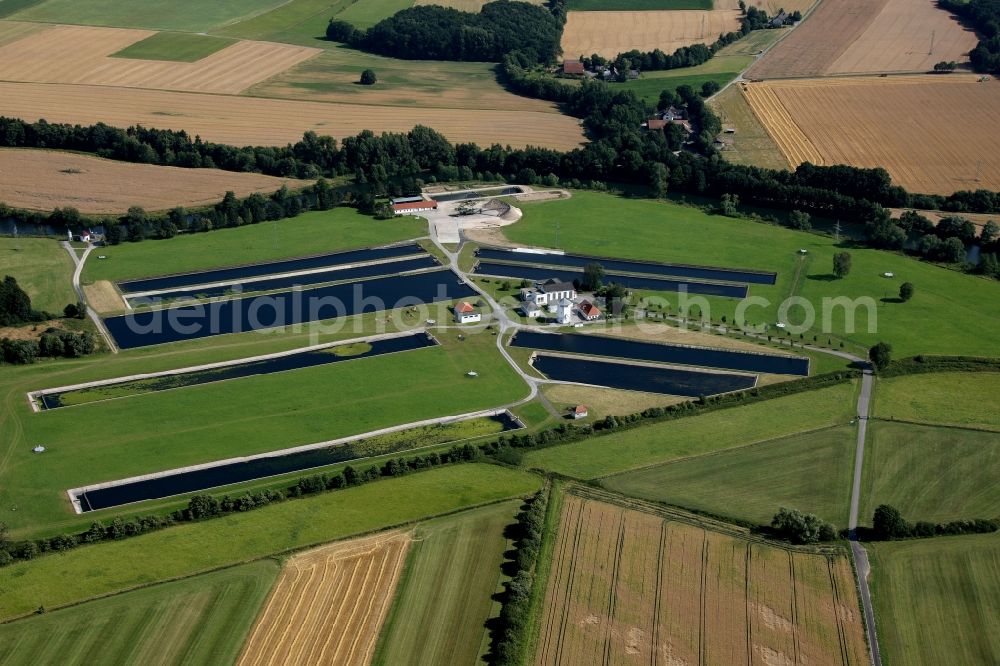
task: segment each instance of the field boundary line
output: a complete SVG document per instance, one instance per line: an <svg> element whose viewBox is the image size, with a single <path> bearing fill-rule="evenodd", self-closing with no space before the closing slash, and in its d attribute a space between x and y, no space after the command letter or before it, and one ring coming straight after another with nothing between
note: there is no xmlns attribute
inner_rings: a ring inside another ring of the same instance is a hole
<svg viewBox="0 0 1000 666"><path fill-rule="evenodd" d="M419 517L415 519L342 536L338 538L289 547L266 554L193 571L182 575L170 577L88 597L59 605L48 607L47 611L73 607L92 601L118 596L132 591L149 588L166 583L188 579L201 575L269 559L275 560L283 565L280 558L338 542L356 539L402 528L415 526L427 521L509 501L518 498L527 498L527 495L514 495L477 503L446 511ZM0 620L0 626L35 617L34 611ZM285 501L298 501L305 498L295 498ZM100 546L99 542L87 547Z"/></svg>
<svg viewBox="0 0 1000 666"><path fill-rule="evenodd" d="M969 431L974 432L1000 434L1000 426L985 426L977 427L976 425L960 424L949 424L902 419L870 416L869 421L884 423L893 423L905 425L910 425L922 427L938 428Z"/></svg>
<svg viewBox="0 0 1000 666"><path fill-rule="evenodd" d="M706 588L707 584L708 558L708 532L703 528L701 529L703 541L702 548L701 573L699 596L699 664L707 664L707 648L706 644L707 632L706 626L707 602Z"/></svg>
<svg viewBox="0 0 1000 666"><path fill-rule="evenodd" d="M658 651L660 628L660 607L662 595L664 555L668 550L667 521L660 521L660 531L659 548L657 552L657 562L656 583L654 601L652 632L652 649L650 653L650 666L656 666L656 658Z"/></svg>
<svg viewBox="0 0 1000 666"><path fill-rule="evenodd" d="M627 518L626 509L622 507L620 515L619 531L614 554L614 560L609 590L608 620L605 633L603 662L606 666L611 660L611 653L614 619L618 594L617 588L621 565L622 553Z"/></svg>
<svg viewBox="0 0 1000 666"><path fill-rule="evenodd" d="M751 611L751 593L753 544L747 541L746 549L744 573L745 579L744 585L745 605L746 627L745 635L746 639L747 659L747 666L753 666L752 634L753 620L753 615Z"/></svg>
<svg viewBox="0 0 1000 666"><path fill-rule="evenodd" d="M798 602L796 586L796 580L794 560L794 553L785 552L788 559L791 594L792 628L793 650L793 663L798 664L801 650L800 645L799 631L800 627L798 617Z"/></svg>

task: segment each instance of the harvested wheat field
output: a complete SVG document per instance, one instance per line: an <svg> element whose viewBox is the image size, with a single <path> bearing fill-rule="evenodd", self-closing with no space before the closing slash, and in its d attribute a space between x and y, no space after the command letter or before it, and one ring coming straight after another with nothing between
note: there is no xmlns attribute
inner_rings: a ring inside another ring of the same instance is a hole
<svg viewBox="0 0 1000 666"><path fill-rule="evenodd" d="M119 127L140 124L149 127L185 130L206 140L237 145L281 145L299 140L307 129L341 138L368 129L375 131L408 131L418 124L435 128L453 142L475 142L483 146L497 143L519 147L530 145L565 150L577 148L584 138L578 119L559 114L535 112L422 108L401 109L392 107L263 99L232 96L105 87L0 82L0 114L32 121L44 118L50 122L90 124L102 122Z"/></svg>
<svg viewBox="0 0 1000 666"><path fill-rule="evenodd" d="M150 210L164 210L178 205L187 206L205 205L217 202L230 190L240 197L256 192L273 192L285 185L294 190L308 185L306 181L247 173L238 173L213 169L193 169L122 162L69 152L27 149L0 149L0 190L4 204L34 210L51 210L56 207L72 206L83 213L124 213L130 206L137 205Z"/></svg>
<svg viewBox="0 0 1000 666"><path fill-rule="evenodd" d="M657 48L667 53L671 53L678 48L698 43L710 43L715 41L720 33L734 31L740 29L739 10L705 10L623 11L572 11L568 13L561 44L565 57L570 58L597 53L606 57L613 57L620 53L635 49L642 51L650 51Z"/></svg>
<svg viewBox="0 0 1000 666"><path fill-rule="evenodd" d="M750 79L821 76L867 29L890 0L824 0L808 16L804 21L748 70L745 76Z"/></svg>
<svg viewBox="0 0 1000 666"><path fill-rule="evenodd" d="M873 22L824 73L831 74L899 72L928 72L937 63L943 61L967 62L969 52L979 43L975 32L959 23L953 15L937 6L936 0L889 0Z"/></svg>
<svg viewBox="0 0 1000 666"><path fill-rule="evenodd" d="M373 653L380 629L390 606L410 542L410 533L390 532L322 547L296 556L286 563L243 648L238 664L242 666L269 664L368 664Z"/></svg>
<svg viewBox="0 0 1000 666"><path fill-rule="evenodd" d="M820 165L845 164L861 167L885 167L895 182L913 192L948 194L957 190L1000 189L1000 135L995 129L1000 121L1000 81L979 82L974 75L929 76L867 77L750 83L743 88L746 99L792 165L807 161Z"/></svg>
<svg viewBox="0 0 1000 666"><path fill-rule="evenodd" d="M321 52L320 49L265 42L241 41L194 62L159 61L109 57L114 53L155 33L144 30L75 26L55 26L31 33L0 47L0 80L45 83L65 83L235 94Z"/></svg>
<svg viewBox="0 0 1000 666"><path fill-rule="evenodd" d="M838 548L800 549L780 546L747 537L746 533L722 524L706 526L687 514L676 513L591 489L574 488L565 497L549 581L536 659L539 664L663 663L676 665L753 663L758 664L868 664L868 659L852 571L845 553Z"/></svg>

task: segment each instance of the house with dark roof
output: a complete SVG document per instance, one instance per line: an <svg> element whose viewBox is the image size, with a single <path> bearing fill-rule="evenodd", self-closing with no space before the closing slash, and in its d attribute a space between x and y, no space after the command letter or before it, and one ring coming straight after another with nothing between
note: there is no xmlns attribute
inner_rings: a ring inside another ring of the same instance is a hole
<svg viewBox="0 0 1000 666"><path fill-rule="evenodd" d="M575 287L572 282L567 282L551 279L532 288L521 290L521 297L523 301L529 302L538 307L552 305L556 305L559 301L564 299L571 300L575 299L577 295Z"/></svg>

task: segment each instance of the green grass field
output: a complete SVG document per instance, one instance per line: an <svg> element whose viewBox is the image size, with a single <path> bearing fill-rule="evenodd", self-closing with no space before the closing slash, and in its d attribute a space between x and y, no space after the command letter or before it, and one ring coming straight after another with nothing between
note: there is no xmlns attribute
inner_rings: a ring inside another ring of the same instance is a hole
<svg viewBox="0 0 1000 666"><path fill-rule="evenodd" d="M104 248L87 259L82 280L88 284L101 279L114 281L166 274L190 272L223 266L247 264L384 244L426 235L426 222L415 218L404 218L378 221L351 208L341 207L326 211L314 211L286 220L218 230L200 234L180 235L168 240L149 240ZM95 254L107 255L107 259L101 261Z"/></svg>
<svg viewBox="0 0 1000 666"><path fill-rule="evenodd" d="M908 664L1000 664L1000 534L990 534L867 544L873 570L871 578L883 663L893 666Z"/></svg>
<svg viewBox="0 0 1000 666"><path fill-rule="evenodd" d="M514 523L520 501L501 503L424 523L418 526L390 614L384 625L372 664L475 664L486 630L486 622L493 609L492 596L497 587L508 542L504 535L505 527Z"/></svg>
<svg viewBox="0 0 1000 666"><path fill-rule="evenodd" d="M864 461L861 512L860 521L869 525L875 507L883 503L895 506L911 521L921 520L935 522L972 518L1000 518L1000 486L995 482L1000 476L1000 434L960 429L882 422L872 423Z"/></svg>
<svg viewBox="0 0 1000 666"><path fill-rule="evenodd" d="M580 442L551 447L529 452L524 457L523 464L530 468L539 468L582 479L590 479L743 445L791 435L808 430L847 423L854 413L854 386L850 382L841 385L752 404L586 439Z"/></svg>
<svg viewBox="0 0 1000 666"><path fill-rule="evenodd" d="M394 14L413 5L413 0L358 0L345 8L336 15L336 19L345 21L361 29L365 29Z"/></svg>
<svg viewBox="0 0 1000 666"><path fill-rule="evenodd" d="M158 664L233 663L241 650L244 639L280 568L273 559L258 562L133 591L0 626L1 659L7 665L53 663Z"/></svg>
<svg viewBox="0 0 1000 666"><path fill-rule="evenodd" d="M38 413L24 413L21 423L23 443L12 454L5 485L18 510L8 521L15 528L65 517L65 490L93 483L328 440L394 425L499 406L523 397L527 390L495 349L493 336L471 335L459 342L455 333L441 334L442 346L281 373L183 388ZM43 441L48 450L44 457L34 456L30 447ZM464 374L474 367L480 376L470 380Z"/></svg>
<svg viewBox="0 0 1000 666"><path fill-rule="evenodd" d="M112 57L135 59L169 61L194 62L210 55L234 43L235 40L206 35L175 32L159 32L135 43L112 55Z"/></svg>
<svg viewBox="0 0 1000 666"><path fill-rule="evenodd" d="M691 86L696 92L700 92L702 85L707 82L712 81L722 87L735 78L742 69L699 73L693 73L691 67L683 69L644 73L640 78L612 86L615 90L620 89L632 91L649 104L655 105L659 99L662 91L668 89L674 90L683 85ZM686 72L686 75L679 75L678 72ZM725 61L719 64L732 64ZM670 76L656 76L661 75L674 74Z"/></svg>
<svg viewBox="0 0 1000 666"><path fill-rule="evenodd" d="M874 415L880 418L944 425L956 425L1000 431L1000 373L935 373L879 379L875 392Z"/></svg>
<svg viewBox="0 0 1000 666"><path fill-rule="evenodd" d="M171 2L160 2L156 0L131 0L125 3L118 0L46 0L38 4L34 4L8 17L14 20L72 24L201 32L264 12L280 4L280 0L216 0L207 3L196 0L175 0Z"/></svg>
<svg viewBox="0 0 1000 666"><path fill-rule="evenodd" d="M847 526L856 436L856 428L843 426L699 456L602 479L601 485L611 490L627 495L768 525L780 506L789 507L816 514L840 527Z"/></svg>
<svg viewBox="0 0 1000 666"><path fill-rule="evenodd" d="M709 10L713 8L712 0L568 0L566 9L570 11L636 11L659 10Z"/></svg>
<svg viewBox="0 0 1000 666"><path fill-rule="evenodd" d="M371 483L360 487L276 504L257 510L198 523L189 523L131 539L82 547L66 553L44 557L0 569L0 620L31 613L41 605L50 609L92 597L256 559L284 551L316 545L494 501L527 495L540 489L542 479L526 472L485 464L464 464Z"/></svg>
<svg viewBox="0 0 1000 666"><path fill-rule="evenodd" d="M855 351L884 339L892 344L898 356L925 353L1000 355L1000 337L984 334L1000 325L1000 284L899 255L871 249L850 249L854 266L846 279L832 279L832 254L840 249L832 238L744 220L708 214L678 204L589 192L575 192L571 199L523 205L524 217L503 232L517 244L536 245L604 256L778 271L776 286L752 285L749 295L767 298L768 305L753 305L746 310L746 320L756 324L776 322L781 301L792 295L803 297L815 310L815 322L805 337L815 334L824 342L824 303L834 344L840 335L856 345ZM725 315L732 321L738 300L713 298L705 299L715 320ZM843 297L852 300L866 298L871 307L857 307L852 327L844 309L830 300ZM916 295L907 303L892 303L903 280L916 284ZM790 309L789 322L800 323L803 309L799 305ZM678 302L677 294L663 294L674 308ZM883 272L894 272L892 280L882 277Z"/></svg>
<svg viewBox="0 0 1000 666"><path fill-rule="evenodd" d="M72 286L73 263L69 255L55 240L35 238L0 238L0 278L9 275L16 279L20 287L26 291L31 299L33 308L61 315L64 305L78 301Z"/></svg>
<svg viewBox="0 0 1000 666"><path fill-rule="evenodd" d="M325 42L325 29L330 19L356 0L292 0L278 5L271 10L223 27L215 31L218 34L237 38L294 43L304 45L322 47L330 42Z"/></svg>

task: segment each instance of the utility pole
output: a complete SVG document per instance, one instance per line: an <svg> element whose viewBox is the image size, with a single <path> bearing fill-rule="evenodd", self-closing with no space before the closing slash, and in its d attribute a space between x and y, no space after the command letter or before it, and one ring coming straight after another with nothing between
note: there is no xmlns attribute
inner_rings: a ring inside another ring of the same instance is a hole
<svg viewBox="0 0 1000 666"><path fill-rule="evenodd" d="M981 182L981 173L982 161L978 159L977 164L975 181L978 183Z"/></svg>
<svg viewBox="0 0 1000 666"><path fill-rule="evenodd" d="M840 239L841 225L838 219L835 224L834 231L835 242L839 242Z"/></svg>
<svg viewBox="0 0 1000 666"><path fill-rule="evenodd" d="M936 31L932 30L931 40L930 45L929 55L933 55L933 51L935 38Z"/></svg>

